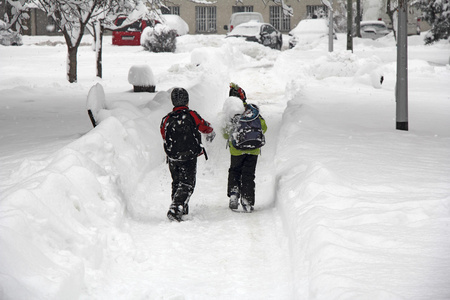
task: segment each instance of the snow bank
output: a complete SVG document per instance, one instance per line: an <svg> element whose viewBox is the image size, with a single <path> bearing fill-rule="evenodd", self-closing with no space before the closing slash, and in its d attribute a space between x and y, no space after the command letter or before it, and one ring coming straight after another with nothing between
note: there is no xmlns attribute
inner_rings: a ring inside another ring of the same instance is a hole
<svg viewBox="0 0 450 300"><path fill-rule="evenodd" d="M296 291L299 299L412 299L445 298L450 295L446 287L450 273L450 260L446 254L450 248L449 207L448 185L449 173L444 176L438 169L440 165L450 166L448 137L438 138L432 135L406 134L385 129L382 123L370 119L370 115L382 106L383 114L390 114L385 109L392 109L391 105L383 105L378 98L370 93L370 87L359 90L357 98L348 99L348 106L334 101L337 96L333 87L327 92L314 85L304 85L293 82L287 88L286 94L290 100L283 116L277 153L277 205L284 216L290 241L295 275ZM364 123L373 125L362 131L356 129ZM364 106L356 104L365 98ZM320 89L321 97L317 97Z"/></svg>
<svg viewBox="0 0 450 300"><path fill-rule="evenodd" d="M133 200L136 194L136 183L152 168L162 163L163 157L158 129L161 112L158 107L152 112L147 109L140 110L125 101L111 104L110 110L99 113L100 124L96 128L58 152L48 160L48 164L32 175L23 183L8 190L1 203L0 222L1 237L0 244L2 251L0 261L2 288L1 299L78 299L84 285L85 269L96 270L102 263L104 256L111 254L106 249L111 247L121 239L126 239L127 234L121 230L126 210L133 214ZM90 95L91 100L94 92L102 90L97 85Z"/></svg>

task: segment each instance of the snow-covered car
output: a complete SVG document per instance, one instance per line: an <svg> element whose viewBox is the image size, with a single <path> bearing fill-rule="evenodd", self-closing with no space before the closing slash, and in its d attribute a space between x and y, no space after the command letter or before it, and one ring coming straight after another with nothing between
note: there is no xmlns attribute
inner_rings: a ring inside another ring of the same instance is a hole
<svg viewBox="0 0 450 300"><path fill-rule="evenodd" d="M177 33L178 37L179 36L185 35L189 33L189 27L188 25L180 16L176 15L164 14L166 15L162 15L161 20L163 24L167 25L170 29L174 29Z"/></svg>
<svg viewBox="0 0 450 300"><path fill-rule="evenodd" d="M136 21L126 26L120 28L124 23L127 17L121 16L116 19L114 23L119 29L112 31L112 44L121 46L123 45L132 46L136 46L140 45L141 36L142 32L146 27L150 25L150 22L146 20L142 20Z"/></svg>
<svg viewBox="0 0 450 300"><path fill-rule="evenodd" d="M255 12L239 12L237 13L233 13L230 18L229 25L224 25L224 29L230 32L236 27L241 24L246 23L252 21L256 21L262 23L264 23L264 21L261 13Z"/></svg>
<svg viewBox="0 0 450 300"><path fill-rule="evenodd" d="M8 26L5 22L0 20L0 44L6 46L18 46L23 45L22 38L22 36L17 32L13 31L6 26Z"/></svg>
<svg viewBox="0 0 450 300"><path fill-rule="evenodd" d="M384 21L380 21L377 20L373 21L362 21L360 24L360 29L361 37L364 38L377 39L381 37L385 36L390 33Z"/></svg>
<svg viewBox="0 0 450 300"><path fill-rule="evenodd" d="M308 44L319 39L324 37L328 37L329 32L328 23L328 19L306 19L300 21L296 27L289 32L289 48L293 48L298 44ZM333 35L334 39L337 39L335 34L333 30Z"/></svg>
<svg viewBox="0 0 450 300"><path fill-rule="evenodd" d="M246 41L250 41L259 43L263 45L271 48L280 50L282 46L282 34L270 24L266 23L262 23L254 21L246 22L235 27L233 31L227 34L227 38L233 37L234 38L245 38Z"/></svg>

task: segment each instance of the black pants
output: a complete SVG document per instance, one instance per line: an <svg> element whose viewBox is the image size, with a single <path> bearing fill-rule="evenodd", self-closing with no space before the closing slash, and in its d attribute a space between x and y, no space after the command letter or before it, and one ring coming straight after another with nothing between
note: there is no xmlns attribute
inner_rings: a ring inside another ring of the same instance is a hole
<svg viewBox="0 0 450 300"><path fill-rule="evenodd" d="M254 205L255 201L255 173L258 156L256 155L243 154L238 156L231 156L231 162L229 170L228 179L228 186L227 193L229 198L233 193L234 194L247 200L250 205Z"/></svg>
<svg viewBox="0 0 450 300"><path fill-rule="evenodd" d="M194 190L196 182L196 176L197 158L186 161L175 161L169 160L169 169L171 174L172 180L172 204L178 205L182 205L187 204Z"/></svg>

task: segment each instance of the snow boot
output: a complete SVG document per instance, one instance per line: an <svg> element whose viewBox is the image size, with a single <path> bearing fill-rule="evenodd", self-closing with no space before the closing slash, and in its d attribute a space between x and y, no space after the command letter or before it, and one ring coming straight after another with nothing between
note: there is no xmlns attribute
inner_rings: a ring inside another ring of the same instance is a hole
<svg viewBox="0 0 450 300"><path fill-rule="evenodd" d="M184 209L183 205L176 205L172 204L167 214L168 219L172 221L176 221L179 222L183 221L182 218Z"/></svg>
<svg viewBox="0 0 450 300"><path fill-rule="evenodd" d="M241 204L243 208L244 211L248 213L249 213L253 212L254 208L253 209L253 205L250 204L246 199L242 198L241 200Z"/></svg>
<svg viewBox="0 0 450 300"><path fill-rule="evenodd" d="M229 208L233 210L237 210L238 208L239 202L238 204L238 199L237 195L234 194L230 196L229 204Z"/></svg>

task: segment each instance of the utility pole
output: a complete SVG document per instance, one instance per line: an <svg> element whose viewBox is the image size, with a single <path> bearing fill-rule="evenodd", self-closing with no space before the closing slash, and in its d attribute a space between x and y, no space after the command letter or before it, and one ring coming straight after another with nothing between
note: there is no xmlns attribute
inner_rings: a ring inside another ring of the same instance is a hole
<svg viewBox="0 0 450 300"><path fill-rule="evenodd" d="M352 12L352 0L347 0L347 50L351 50L353 53L353 49L352 30L353 19Z"/></svg>
<svg viewBox="0 0 450 300"><path fill-rule="evenodd" d="M356 22L356 36L360 38L361 38L360 26L361 20L361 0L356 0L357 9Z"/></svg>
<svg viewBox="0 0 450 300"><path fill-rule="evenodd" d="M407 49L407 19L408 15L407 0L399 0L398 15L397 44L397 70L396 93L396 129L408 131L408 72Z"/></svg>
<svg viewBox="0 0 450 300"><path fill-rule="evenodd" d="M328 25L329 29L328 35L329 37L328 44L329 48L329 52L333 52L333 46L334 30L333 13L332 0L321 0L324 5L327 6L329 14L329 21Z"/></svg>

